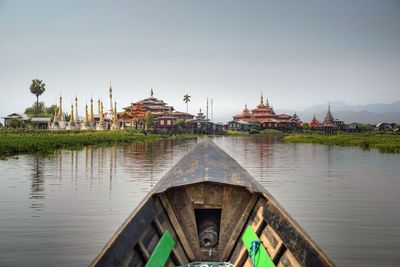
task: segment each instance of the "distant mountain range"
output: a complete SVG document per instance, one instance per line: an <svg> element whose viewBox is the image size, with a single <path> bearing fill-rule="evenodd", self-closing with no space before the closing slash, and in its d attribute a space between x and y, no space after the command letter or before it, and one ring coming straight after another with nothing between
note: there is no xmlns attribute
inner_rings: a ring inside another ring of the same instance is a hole
<svg viewBox="0 0 400 267"><path fill-rule="evenodd" d="M331 110L334 118L342 120L348 123L354 122L367 123L372 123L389 122L400 123L400 101L387 104L382 103L361 105L350 105L342 101L334 101L330 102ZM315 114L318 120L323 120L327 110L328 106L327 104L319 104L321 105L316 105L297 112L301 120L306 121L310 121L314 114ZM277 110L276 113L283 113L291 115L296 111L292 110Z"/></svg>

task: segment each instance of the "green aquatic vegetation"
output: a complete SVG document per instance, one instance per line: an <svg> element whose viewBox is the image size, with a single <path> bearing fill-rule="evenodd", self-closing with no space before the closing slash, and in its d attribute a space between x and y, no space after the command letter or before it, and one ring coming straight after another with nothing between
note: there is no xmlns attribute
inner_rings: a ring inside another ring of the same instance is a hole
<svg viewBox="0 0 400 267"><path fill-rule="evenodd" d="M94 131L82 132L71 132L63 131L57 132L39 131L17 132L0 132L0 157L15 155L23 153L49 153L58 149L80 149L85 146L92 145L102 145L123 143L146 142L152 142L167 138L174 139L195 138L197 135L181 135L175 136L146 134L135 131L110 131L98 132Z"/></svg>
<svg viewBox="0 0 400 267"><path fill-rule="evenodd" d="M334 135L312 134L292 134L284 137L284 141L292 143L312 143L328 145L347 146L356 146L366 150L372 149L376 149L383 153L400 153L400 135L390 134L377 134L372 133L368 134L340 134Z"/></svg>

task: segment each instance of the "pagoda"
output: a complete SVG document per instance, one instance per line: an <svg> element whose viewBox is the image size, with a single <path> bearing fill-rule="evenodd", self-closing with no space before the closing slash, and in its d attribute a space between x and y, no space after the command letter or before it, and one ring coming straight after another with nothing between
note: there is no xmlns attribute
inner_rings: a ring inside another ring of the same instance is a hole
<svg viewBox="0 0 400 267"><path fill-rule="evenodd" d="M308 125L312 128L316 128L320 126L321 124L321 122L317 120L315 115L314 113L313 117L309 123L308 121Z"/></svg>
<svg viewBox="0 0 400 267"><path fill-rule="evenodd" d="M250 112L246 104L241 114L233 115L234 122L242 122L249 123L256 126L256 128L265 129L291 129L300 127L301 122L296 113L292 116L285 114L276 114L272 105L268 102L268 98L265 102L263 96L261 93L260 101L258 105Z"/></svg>
<svg viewBox="0 0 400 267"><path fill-rule="evenodd" d="M75 97L75 112L74 116L75 122L75 127L80 128L80 122L78 112L78 99L79 98ZM73 114L73 113L74 112L70 113Z"/></svg>
<svg viewBox="0 0 400 267"><path fill-rule="evenodd" d="M71 106L71 112L70 119L67 129L70 130L75 130L76 128L75 120L74 115L74 107L72 103Z"/></svg>
<svg viewBox="0 0 400 267"><path fill-rule="evenodd" d="M62 98L60 95L59 102L59 106L57 107L56 108L53 120L51 127L52 130L64 130L66 129L66 125L65 116L62 109Z"/></svg>
<svg viewBox="0 0 400 267"><path fill-rule="evenodd" d="M110 119L111 121L114 117L114 113L113 102L113 93L112 88L110 83L109 94L109 109L106 115L106 117Z"/></svg>
<svg viewBox="0 0 400 267"><path fill-rule="evenodd" d="M111 128L111 130L115 130L119 129L119 124L117 116L117 107L116 109L117 104L115 101L114 105L113 118Z"/></svg>
<svg viewBox="0 0 400 267"><path fill-rule="evenodd" d="M92 128L89 121L88 106L86 102L85 111L85 115L84 122L82 126L81 130L91 130Z"/></svg>
<svg viewBox="0 0 400 267"><path fill-rule="evenodd" d="M136 128L144 128L144 118L149 111L155 120L162 117L172 117L176 119L192 119L195 117L190 114L182 112L176 112L172 106L170 106L161 99L157 99L154 95L153 88L150 92L150 97L144 99L134 103L127 107L123 108L123 112L118 113L118 119L122 126L127 125Z"/></svg>
<svg viewBox="0 0 400 267"><path fill-rule="evenodd" d="M99 131L105 130L107 129L106 124L104 118L103 106L103 102L100 102L100 106L99 111L100 118L99 122L96 127L96 130L101 130Z"/></svg>

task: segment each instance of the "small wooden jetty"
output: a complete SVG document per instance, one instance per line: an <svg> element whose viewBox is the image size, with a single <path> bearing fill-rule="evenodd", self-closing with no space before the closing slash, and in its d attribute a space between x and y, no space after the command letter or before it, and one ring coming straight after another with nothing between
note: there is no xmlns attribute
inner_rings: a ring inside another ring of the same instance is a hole
<svg viewBox="0 0 400 267"><path fill-rule="evenodd" d="M335 266L325 254L265 189L243 168L233 159L211 141L205 141L198 144L167 173L126 220L90 265L93 266L251 266L263 267L270 266Z"/></svg>

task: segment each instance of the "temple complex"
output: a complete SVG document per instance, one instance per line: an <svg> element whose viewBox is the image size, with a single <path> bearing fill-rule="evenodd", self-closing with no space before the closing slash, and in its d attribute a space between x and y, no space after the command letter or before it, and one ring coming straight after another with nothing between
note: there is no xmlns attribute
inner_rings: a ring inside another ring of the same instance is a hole
<svg viewBox="0 0 400 267"><path fill-rule="evenodd" d="M268 98L265 103L262 94L260 98L260 103L253 110L249 110L246 104L241 114L238 114L233 117L233 121L229 122L229 125L246 125L246 126L250 125L256 129L272 129L287 130L296 129L300 127L302 123L296 113L292 116L284 114L276 114L272 106L268 103ZM231 127L237 129L239 128Z"/></svg>
<svg viewBox="0 0 400 267"><path fill-rule="evenodd" d="M163 127L170 125L172 126L176 124L176 119L184 119L186 120L195 118L194 116L187 113L174 111L173 107L166 104L163 100L155 98L152 88L150 97L131 104L130 106L123 108L123 112L118 113L118 120L123 128L127 127L138 128L144 128L144 118L149 111L155 120L156 121L160 121L160 125L164 121L167 123L169 119L172 124L163 124ZM165 118L160 120L159 118Z"/></svg>
<svg viewBox="0 0 400 267"><path fill-rule="evenodd" d="M86 102L84 116L83 120L79 117L78 110L78 99L79 98L75 97L74 101L71 105L71 109L70 118L68 122L66 121L62 106L62 97L57 105L49 128L52 130L100 130L119 129L120 124L118 120L118 114L116 108L116 102L113 104L112 88L110 84L109 92L109 96L110 104L108 111L104 113L104 105L100 98L98 99L97 108L97 114L94 113L94 102L92 96L90 99L90 106ZM89 114L89 107L91 112Z"/></svg>
<svg viewBox="0 0 400 267"><path fill-rule="evenodd" d="M314 113L312 120L308 122L309 127L314 131L321 131L325 133L326 134L336 134L338 130L344 130L345 125L343 121L334 118L331 111L330 106L331 105L328 105L328 109L325 116L323 121L322 122L318 121Z"/></svg>
<svg viewBox="0 0 400 267"><path fill-rule="evenodd" d="M333 116L330 109L330 105L328 105L328 109L323 121L320 127L323 132L327 134L334 134L339 130L343 130L344 126L345 125L343 121L336 119Z"/></svg>
<svg viewBox="0 0 400 267"><path fill-rule="evenodd" d="M201 107L196 117L193 119L187 121L186 124L187 129L188 133L197 134L218 134L222 133L223 127L223 125L215 124L208 119L206 115L202 112Z"/></svg>

